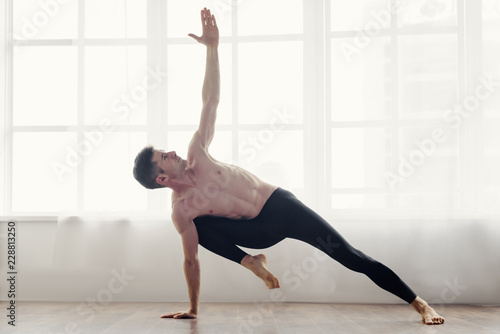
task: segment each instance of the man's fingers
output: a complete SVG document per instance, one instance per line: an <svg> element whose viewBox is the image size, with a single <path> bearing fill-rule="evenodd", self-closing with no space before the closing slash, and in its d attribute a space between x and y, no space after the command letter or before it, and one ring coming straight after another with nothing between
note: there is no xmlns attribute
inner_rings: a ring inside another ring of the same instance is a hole
<svg viewBox="0 0 500 334"><path fill-rule="evenodd" d="M178 311L180 312L174 312L162 315L161 318L175 318L180 315L185 314L185 312Z"/></svg>
<svg viewBox="0 0 500 334"><path fill-rule="evenodd" d="M188 313L183 313L179 314L175 316L174 315L174 319L179 319L190 318L194 318L194 316Z"/></svg>
<svg viewBox="0 0 500 334"><path fill-rule="evenodd" d="M177 315L181 314L183 312L173 312L175 313L170 313L162 315L161 318L173 318Z"/></svg>
<svg viewBox="0 0 500 334"><path fill-rule="evenodd" d="M186 312L173 312L175 313L170 313L162 315L161 318L170 318L177 319L190 318L194 318L197 316Z"/></svg>
<svg viewBox="0 0 500 334"><path fill-rule="evenodd" d="M216 20L214 15L212 15L213 25L214 27L218 27L217 26Z"/></svg>

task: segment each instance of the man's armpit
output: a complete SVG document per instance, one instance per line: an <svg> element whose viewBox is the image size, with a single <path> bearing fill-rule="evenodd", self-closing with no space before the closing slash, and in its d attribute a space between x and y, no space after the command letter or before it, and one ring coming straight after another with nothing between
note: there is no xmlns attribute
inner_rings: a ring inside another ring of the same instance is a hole
<svg viewBox="0 0 500 334"><path fill-rule="evenodd" d="M203 152L205 152L205 148L203 147L200 133L196 131L193 136L189 144L188 149L188 160L192 160L193 159L199 154Z"/></svg>

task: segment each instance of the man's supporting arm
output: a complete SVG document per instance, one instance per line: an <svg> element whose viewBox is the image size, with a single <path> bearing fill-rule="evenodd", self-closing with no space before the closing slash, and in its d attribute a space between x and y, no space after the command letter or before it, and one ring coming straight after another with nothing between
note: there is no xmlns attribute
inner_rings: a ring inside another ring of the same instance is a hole
<svg viewBox="0 0 500 334"><path fill-rule="evenodd" d="M201 11L201 18L203 30L203 35L199 37L193 34L188 35L207 47L206 68L202 92L202 97L203 105L199 128L197 134L200 138L203 147L208 148L214 134L217 107L219 102L220 92L220 75L218 53L219 34L215 18L206 8Z"/></svg>
<svg viewBox="0 0 500 334"><path fill-rule="evenodd" d="M190 308L189 313L197 315L198 311L200 288L200 264L198 256L198 236L196 228L193 222L191 222L190 226L181 233L185 257L184 262L184 271L187 284L190 302Z"/></svg>
<svg viewBox="0 0 500 334"><path fill-rule="evenodd" d="M196 318L198 312L200 288L200 264L198 256L198 235L196 227L192 220L188 220L179 215L174 207L172 217L173 221L182 239L184 255L184 271L187 284L190 302L190 306L189 310L181 312L174 312L160 316L163 318L173 318L177 319L182 318Z"/></svg>

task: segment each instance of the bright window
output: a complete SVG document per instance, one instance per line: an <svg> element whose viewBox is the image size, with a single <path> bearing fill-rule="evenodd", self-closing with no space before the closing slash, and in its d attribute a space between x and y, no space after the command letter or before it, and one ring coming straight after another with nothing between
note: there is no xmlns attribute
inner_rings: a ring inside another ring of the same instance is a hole
<svg viewBox="0 0 500 334"><path fill-rule="evenodd" d="M199 12L206 5L215 13L220 31L221 100L218 111L216 133L209 152L218 160L240 165L266 181L288 189L323 214L386 214L461 213L481 215L500 211L500 117L498 112L500 104L500 0L360 0L270 1L258 0L167 1L157 0L70 1L66 3L3 0L6 26L4 48L0 102L6 106L0 125L7 135L2 136L0 215L117 214L169 214L170 190L145 191L132 177L133 158L147 143L186 156L188 143L199 122L206 49L186 35L190 33L201 34Z"/></svg>

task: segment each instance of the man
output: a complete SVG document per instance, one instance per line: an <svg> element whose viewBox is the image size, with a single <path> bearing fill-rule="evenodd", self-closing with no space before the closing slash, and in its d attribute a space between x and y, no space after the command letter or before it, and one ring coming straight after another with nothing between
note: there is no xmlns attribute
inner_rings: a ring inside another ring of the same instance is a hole
<svg viewBox="0 0 500 334"><path fill-rule="evenodd" d="M148 146L139 153L135 160L134 177L144 186L151 189L165 187L172 188L172 220L182 239L184 255L184 270L189 292L190 308L185 311L166 314L162 318L195 318L198 312L200 285L200 268L198 254L198 244L215 253L242 265L261 278L270 289L279 288L279 282L267 269L266 257L262 254L253 257L236 246L259 249L269 247L286 238L294 238L311 244L348 268L365 274L382 288L396 295L412 305L426 324L440 324L445 321L424 300L419 297L390 269L354 248L327 222L297 199L292 193L262 181L244 169L217 161L207 152L213 136L220 91L220 80L218 54L219 35L215 18L206 8L201 11L203 33L201 37L192 34L188 35L207 47L206 69L202 93L203 104L200 123L189 145L187 161L172 152L165 152Z"/></svg>

